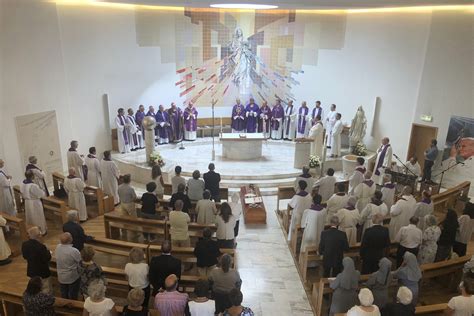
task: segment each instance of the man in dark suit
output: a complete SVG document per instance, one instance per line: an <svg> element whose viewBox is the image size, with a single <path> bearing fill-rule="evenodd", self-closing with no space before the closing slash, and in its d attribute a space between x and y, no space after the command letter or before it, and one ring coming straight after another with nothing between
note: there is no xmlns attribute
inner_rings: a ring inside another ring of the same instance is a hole
<svg viewBox="0 0 474 316"><path fill-rule="evenodd" d="M74 210L67 211L67 222L63 226L63 232L67 232L70 233L73 239L73 247L81 251L84 247L84 243L85 243L94 239L94 237L86 235L81 225L79 224L78 211Z"/></svg>
<svg viewBox="0 0 474 316"><path fill-rule="evenodd" d="M52 293L51 274L49 267L49 263L51 259L51 254L47 247L43 243L40 230L36 225L28 229L29 240L23 242L21 251L24 259L27 260L27 276L31 278L36 277L40 277L42 281L42 288L43 292Z"/></svg>
<svg viewBox="0 0 474 316"><path fill-rule="evenodd" d="M219 184L221 180L220 175L220 174L215 172L215 167L214 163L210 163L208 167L209 171L206 173L204 173L203 178L205 182L205 189L209 190L211 193L211 197L214 201L219 202L220 202L219 188Z"/></svg>
<svg viewBox="0 0 474 316"><path fill-rule="evenodd" d="M338 230L339 220L337 216L332 216L330 219L330 228L322 232L319 247L319 254L323 256L323 261L324 277L334 277L341 272L343 268L342 263L344 251L347 251L349 248L347 237L345 232Z"/></svg>
<svg viewBox="0 0 474 316"><path fill-rule="evenodd" d="M181 274L181 261L170 254L172 249L170 241L166 240L162 242L161 249L162 253L160 256L156 256L152 258L150 263L149 270L149 280L153 287L153 296L155 296L161 288L165 288L165 279L170 275L175 274L180 280Z"/></svg>
<svg viewBox="0 0 474 316"><path fill-rule="evenodd" d="M378 264L380 259L384 256L387 249L390 245L389 231L387 227L382 226L383 221L383 217L381 214L377 214L372 218L373 226L365 230L361 243L360 254L362 261L362 274L367 274L375 272L379 269Z"/></svg>

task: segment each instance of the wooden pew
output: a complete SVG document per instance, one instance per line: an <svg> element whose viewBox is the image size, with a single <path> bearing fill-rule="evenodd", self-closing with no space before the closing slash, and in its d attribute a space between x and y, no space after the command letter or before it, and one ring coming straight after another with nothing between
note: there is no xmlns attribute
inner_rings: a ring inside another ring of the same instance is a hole
<svg viewBox="0 0 474 316"><path fill-rule="evenodd" d="M20 236L21 240L24 241L28 240L28 236L27 231L26 224L24 220L20 218L6 214L7 213L0 212L0 215L6 220L9 227L11 229L18 231Z"/></svg>
<svg viewBox="0 0 474 316"><path fill-rule="evenodd" d="M194 224L193 222L188 224L188 232L192 243L191 244L199 238L203 237L203 230L206 228L212 229L211 230L214 236L217 230L217 226L214 224L206 225L195 223ZM170 223L171 222L167 221L167 230L168 234L166 239L171 240Z"/></svg>
<svg viewBox="0 0 474 316"><path fill-rule="evenodd" d="M219 196L221 200L222 203L222 201L224 202L228 202L229 200L229 192L228 188L226 188L220 187L219 190Z"/></svg>
<svg viewBox="0 0 474 316"><path fill-rule="evenodd" d="M470 188L470 181L466 181L441 193L433 195L431 198L433 203L434 214L446 214L447 208L454 208L457 200L461 195L467 196Z"/></svg>
<svg viewBox="0 0 474 316"><path fill-rule="evenodd" d="M166 184L166 183L163 185L164 189L164 195L171 196L172 194L172 185L170 184Z"/></svg>
<svg viewBox="0 0 474 316"><path fill-rule="evenodd" d="M277 213L280 213L280 201L283 200L287 200L292 198L296 193L293 186L285 186L283 187L278 187L277 196ZM286 210L282 212L283 226L284 230L288 233L289 226L291 217L291 213L290 215L287 208Z"/></svg>
<svg viewBox="0 0 474 316"><path fill-rule="evenodd" d="M41 198L43 205L43 206L45 213L45 217L48 212L54 217L59 217L60 219L62 224L66 223L67 221L67 213L70 209L63 200L61 200L53 196L48 196L50 197L45 197Z"/></svg>
<svg viewBox="0 0 474 316"><path fill-rule="evenodd" d="M168 227L166 221L160 220L137 218L121 214L117 211L113 211L105 214L104 217L104 226L106 237L110 239L118 239L120 235L120 229L135 232L155 234L161 236L165 239L169 236L167 229Z"/></svg>
<svg viewBox="0 0 474 316"><path fill-rule="evenodd" d="M13 194L15 202L17 213L21 213L25 211L24 206L24 200L20 191L20 186L18 185L14 185L13 188Z"/></svg>
<svg viewBox="0 0 474 316"><path fill-rule="evenodd" d="M142 249L146 256L147 263L149 261L148 256L148 245L140 243L135 243L105 238L95 238L87 243L87 245L92 246L96 252L96 255L100 264L104 263L100 259L100 254L104 254L106 259L107 263L106 265L111 266L115 263L121 267L123 267L123 262L128 262L129 254L132 248L137 248Z"/></svg>

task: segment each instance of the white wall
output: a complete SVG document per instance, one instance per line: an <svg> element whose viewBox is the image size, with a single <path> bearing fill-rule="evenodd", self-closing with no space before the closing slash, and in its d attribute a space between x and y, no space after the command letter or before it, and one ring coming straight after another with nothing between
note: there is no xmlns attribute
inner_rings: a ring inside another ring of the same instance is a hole
<svg viewBox="0 0 474 316"><path fill-rule="evenodd" d="M135 11L99 8L60 6L51 3L27 0L3 0L1 4L0 61L0 114L1 118L0 155L4 157L17 183L22 179L23 163L20 159L14 123L15 116L50 110L57 112L63 160L71 138L79 140L82 152L94 144L100 152L111 147L110 135L107 129L109 117L103 95L108 94L112 108L135 106L139 104L169 104L172 100L180 104L179 91L174 84L178 79L175 63L168 63L171 54L168 50L162 62L162 47L141 47L137 45ZM379 119L374 127L374 137L366 136L366 142L374 149L385 134L391 138L396 153L405 156L412 122L417 122L420 113L426 113L431 106L435 120L433 124L440 127L439 139L444 140L450 113L468 116L473 115L472 92L472 15L464 15L454 12L449 14L412 13L356 14L347 16L343 49L319 50L317 66L304 66L305 75L297 79L303 84L293 89L298 101L307 100L312 105L317 98L326 106L335 102L345 121L350 122L358 105L364 105L369 119L377 95L382 101ZM228 108L218 107L215 116L228 116ZM199 108L200 116L210 116L210 108Z"/></svg>

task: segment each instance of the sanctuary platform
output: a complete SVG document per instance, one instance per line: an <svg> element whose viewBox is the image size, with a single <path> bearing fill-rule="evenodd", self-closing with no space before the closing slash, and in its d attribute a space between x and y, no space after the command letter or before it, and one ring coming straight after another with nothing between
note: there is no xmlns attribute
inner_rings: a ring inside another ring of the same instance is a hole
<svg viewBox="0 0 474 316"><path fill-rule="evenodd" d="M249 160L236 160L223 157L222 152L222 144L216 136L215 141L215 160L212 162L212 138L199 138L195 141L190 142L184 141L185 149L179 150L180 144L169 144L156 146L156 149L164 159L165 165L162 169L165 182L170 183L176 165L180 165L183 171L182 175L187 178L192 176L193 170L199 170L202 174L208 170L208 163L215 162L216 170L221 176L221 186L231 189L239 190L242 185L254 184L260 188L262 195L276 194L278 186L289 186L294 184L295 177L301 173L301 169L294 168L294 160L295 142L268 139L262 143L262 157ZM145 149L125 154L113 153L113 159L117 164L122 174L129 173L133 175L133 181L144 184L150 180L151 170L146 161ZM342 158L327 158L324 168L333 168L336 172L336 176L342 179L347 178L342 173ZM348 148L343 148L342 155L348 154ZM371 153L366 158L373 159L375 153Z"/></svg>

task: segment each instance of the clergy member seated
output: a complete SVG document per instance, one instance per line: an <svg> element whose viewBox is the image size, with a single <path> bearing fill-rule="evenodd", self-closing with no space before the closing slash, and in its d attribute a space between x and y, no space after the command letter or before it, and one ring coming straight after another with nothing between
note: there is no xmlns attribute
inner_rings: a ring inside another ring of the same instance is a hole
<svg viewBox="0 0 474 316"><path fill-rule="evenodd" d="M191 202L189 198L185 193L185 185L183 184L179 184L177 189L177 193L173 194L171 198L169 204L169 208L174 210L175 206L175 202L180 199L183 203L183 212L188 213L192 206Z"/></svg>
<svg viewBox="0 0 474 316"><path fill-rule="evenodd" d="M220 174L216 172L215 171L215 167L214 163L210 163L208 166L209 171L203 174L203 178L205 183L205 189L210 191L211 195L211 198L216 202L220 202L220 193L219 186L221 179Z"/></svg>
<svg viewBox="0 0 474 316"><path fill-rule="evenodd" d="M291 219L290 224L288 230L288 241L291 241L294 231L301 223L301 219L304 211L311 207L312 202L312 198L310 194L306 191L307 187L306 181L300 180L299 183L299 193L295 194L288 204L287 213L288 211L288 217L291 211Z"/></svg>
<svg viewBox="0 0 474 316"><path fill-rule="evenodd" d="M73 241L72 243L74 248L78 249L80 252L84 248L84 244L94 239L94 237L86 235L83 229L79 223L78 212L75 210L71 210L67 212L67 222L63 226L63 232L67 232L71 234Z"/></svg>
<svg viewBox="0 0 474 316"><path fill-rule="evenodd" d="M326 277L332 277L338 275L342 270L342 263L344 251L348 251L349 246L346 234L338 229L339 221L338 216L333 216L330 220L330 228L322 232L319 247L318 253L323 256L323 267L324 271L323 276Z"/></svg>
<svg viewBox="0 0 474 316"><path fill-rule="evenodd" d="M86 185L82 179L76 176L74 168L69 168L69 174L64 180L64 188L68 195L68 204L69 208L78 210L79 214L79 220L82 222L86 221L88 217L85 198L84 193L84 189Z"/></svg>
<svg viewBox="0 0 474 316"><path fill-rule="evenodd" d="M302 174L297 177L296 178L294 184L294 189L297 194L299 191L299 181L305 181L307 184L307 188L309 189L313 187L314 185L315 180L309 172L310 170L307 166L303 166L302 170Z"/></svg>
<svg viewBox="0 0 474 316"><path fill-rule="evenodd" d="M335 190L336 178L334 175L335 172L333 168L328 168L327 173L326 171L326 176L317 180L315 184L314 183L314 187L319 187L319 193L322 197L324 203L333 195Z"/></svg>
<svg viewBox="0 0 474 316"><path fill-rule="evenodd" d="M181 265L181 260L171 255L172 248L171 241L166 240L161 243L161 255L152 257L150 261L149 272L149 280L153 287L153 291L152 295L155 296L160 290L164 288L165 279L170 275L173 274L177 276L180 280L182 270Z"/></svg>

